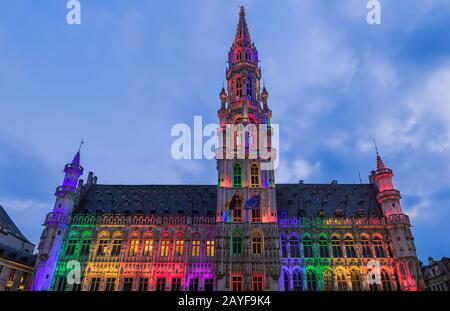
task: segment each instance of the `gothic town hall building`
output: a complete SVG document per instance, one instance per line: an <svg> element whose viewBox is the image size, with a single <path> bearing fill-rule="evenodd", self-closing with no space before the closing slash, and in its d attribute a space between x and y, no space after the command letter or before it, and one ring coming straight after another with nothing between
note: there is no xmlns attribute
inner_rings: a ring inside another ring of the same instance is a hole
<svg viewBox="0 0 450 311"><path fill-rule="evenodd" d="M247 152L243 158L231 157L241 146L236 143L233 148L220 148L217 154L218 185L114 185L98 184L96 176L90 172L85 183L80 177L83 173L79 150L64 170L65 176L61 186L56 189L56 200L53 211L47 215L39 245L39 250L33 283L33 290L72 291L332 291L400 290L405 291L422 290L423 284L408 216L402 212L400 192L393 185L393 171L386 167L377 151L375 170L371 171L368 184L305 184L277 184L273 169L261 170L263 161L258 152L251 158ZM228 55L227 83L220 93L219 130L224 130L228 124L264 124L269 132L272 114L268 104L268 91L260 85L261 69L258 65L258 52L249 34L244 8L241 8L235 38ZM79 271L79 279L73 272Z"/></svg>

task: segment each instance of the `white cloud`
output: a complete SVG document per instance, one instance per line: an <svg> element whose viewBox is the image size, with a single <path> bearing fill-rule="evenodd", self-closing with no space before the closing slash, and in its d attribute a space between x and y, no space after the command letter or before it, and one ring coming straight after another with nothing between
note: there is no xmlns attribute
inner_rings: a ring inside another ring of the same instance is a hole
<svg viewBox="0 0 450 311"><path fill-rule="evenodd" d="M287 183L291 182L295 183L302 179L308 179L320 173L320 162L312 163L300 158L288 162L284 160L280 161L280 164L275 172L276 178L278 183Z"/></svg>

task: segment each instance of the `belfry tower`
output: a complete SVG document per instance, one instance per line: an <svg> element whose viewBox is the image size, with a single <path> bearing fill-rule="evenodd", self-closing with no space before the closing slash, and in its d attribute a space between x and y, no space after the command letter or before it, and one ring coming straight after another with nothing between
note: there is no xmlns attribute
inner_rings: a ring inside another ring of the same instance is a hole
<svg viewBox="0 0 450 311"><path fill-rule="evenodd" d="M423 290L423 279L421 273L420 265L417 259L416 250L413 237L410 229L411 225L408 216L403 213L400 202L401 196L399 191L394 187L393 180L393 171L386 167L377 149L376 160L376 170L372 172L372 177L378 189L377 199L382 208L383 215L385 220L386 228L389 235L390 245L395 261L395 266L398 286L399 290L410 291Z"/></svg>
<svg viewBox="0 0 450 311"><path fill-rule="evenodd" d="M217 208L216 220L217 224L216 237L217 241L216 264L217 290L277 290L279 274L279 240L277 226L277 215L274 173L273 169L274 151L271 147L272 130L270 126L271 112L267 105L268 93L266 89L260 87L261 70L258 66L259 61L257 49L251 39L246 20L245 8L241 6L236 34L228 58L228 67L226 72L227 90L223 87L220 94L221 106L217 114L220 122L219 133L220 146L216 154L218 175Z"/></svg>
<svg viewBox="0 0 450 311"><path fill-rule="evenodd" d="M38 248L39 253L37 259L33 283L33 291L46 291L51 289L53 276L57 260L61 251L62 243L69 220L70 215L77 197L77 187L79 179L83 172L83 168L80 164L80 148L75 155L71 163L66 164L64 169L65 175L62 185L57 188L55 193L56 199L53 211L47 215L44 225L45 227L41 236Z"/></svg>

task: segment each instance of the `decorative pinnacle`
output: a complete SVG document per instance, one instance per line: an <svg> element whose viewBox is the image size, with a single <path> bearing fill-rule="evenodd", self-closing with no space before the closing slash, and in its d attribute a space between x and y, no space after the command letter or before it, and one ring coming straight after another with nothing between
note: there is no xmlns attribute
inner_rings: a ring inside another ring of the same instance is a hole
<svg viewBox="0 0 450 311"><path fill-rule="evenodd" d="M378 148L377 145L376 140L377 139L373 138L374 146L376 153L377 157L379 154Z"/></svg>
<svg viewBox="0 0 450 311"><path fill-rule="evenodd" d="M241 16L245 16L246 15L245 10L245 8L242 4L240 7L240 11L239 15Z"/></svg>

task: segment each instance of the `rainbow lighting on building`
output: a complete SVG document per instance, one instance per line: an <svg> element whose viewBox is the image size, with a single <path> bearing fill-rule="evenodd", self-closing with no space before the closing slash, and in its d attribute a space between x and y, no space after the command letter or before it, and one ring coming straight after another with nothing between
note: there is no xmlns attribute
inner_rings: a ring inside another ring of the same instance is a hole
<svg viewBox="0 0 450 311"><path fill-rule="evenodd" d="M276 184L274 170L262 170L261 165L264 161L257 151L255 157L249 156L249 140L235 139L232 148L219 148L217 160L218 185L103 185L97 183L97 177L90 171L85 183L81 178L84 169L80 164L80 149L64 170L65 176L61 186L56 189L56 201L53 211L46 217L40 243L33 285L35 291L211 291L216 290L251 291L332 291L395 290L414 291L423 289L423 282L416 254L408 216L403 214L400 202L400 192L394 188L392 170L386 167L377 150L376 169L371 172L368 184L341 184L334 182L327 184ZM260 84L262 75L257 50L251 38L246 21L246 12L242 6L234 41L228 55L227 82L220 92L220 107L218 115L221 132L230 124L266 126L270 138L272 112L268 104L269 92ZM80 282L72 282L74 262L79 264ZM367 275L372 275L374 266L378 271L379 280L373 283ZM228 157L239 151L244 151L244 158Z"/></svg>

